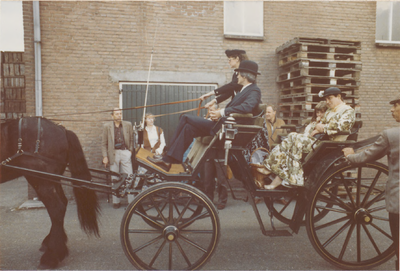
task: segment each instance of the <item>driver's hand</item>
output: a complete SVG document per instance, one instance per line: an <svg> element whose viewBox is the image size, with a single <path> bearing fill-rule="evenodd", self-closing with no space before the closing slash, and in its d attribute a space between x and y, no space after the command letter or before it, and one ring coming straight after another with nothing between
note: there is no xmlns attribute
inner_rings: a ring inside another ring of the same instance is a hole
<svg viewBox="0 0 400 271"><path fill-rule="evenodd" d="M214 99L212 100L205 105L205 108L209 109L215 105L216 104L216 100Z"/></svg>

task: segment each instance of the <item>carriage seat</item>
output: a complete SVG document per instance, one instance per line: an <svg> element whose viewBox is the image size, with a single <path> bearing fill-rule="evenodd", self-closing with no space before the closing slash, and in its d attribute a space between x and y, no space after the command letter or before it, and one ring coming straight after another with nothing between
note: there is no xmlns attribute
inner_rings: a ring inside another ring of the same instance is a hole
<svg viewBox="0 0 400 271"><path fill-rule="evenodd" d="M235 113L230 114L230 117L232 117L239 123L246 123L246 125L254 125L262 127L264 120L262 116L264 115L266 108L266 104L259 104L254 113L243 114ZM209 146L211 142L215 136L205 136L201 137L197 137L194 141L191 150L190 150L187 158L189 163L193 165L197 163L200 158L205 152Z"/></svg>

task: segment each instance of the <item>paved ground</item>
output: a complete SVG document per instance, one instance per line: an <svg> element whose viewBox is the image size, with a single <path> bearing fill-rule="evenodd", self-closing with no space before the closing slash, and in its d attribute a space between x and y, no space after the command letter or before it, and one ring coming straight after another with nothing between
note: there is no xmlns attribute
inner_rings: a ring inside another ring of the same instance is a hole
<svg viewBox="0 0 400 271"><path fill-rule="evenodd" d="M310 244L304 227L300 230L299 234L292 237L284 237L272 238L263 236L261 232L250 204L230 199L226 208L218 213L221 221L222 235L214 257L207 263L203 269L208 270L338 270L320 257ZM0 270L22 270L35 269L38 265L41 254L38 250L43 239L49 231L50 223L46 210L42 208L34 209L17 209L25 201L27 186L25 180L21 179L0 185ZM133 267L125 256L120 243L119 230L124 208L114 210L103 197L101 205L102 209L101 226L101 238L88 238L80 229L76 213L76 207L74 203L69 204L65 220L65 226L69 239L70 254L58 269L63 270L132 270ZM373 270L394 270L394 258L386 263ZM285 225L277 223L277 227L287 229ZM265 224L269 227L269 221Z"/></svg>

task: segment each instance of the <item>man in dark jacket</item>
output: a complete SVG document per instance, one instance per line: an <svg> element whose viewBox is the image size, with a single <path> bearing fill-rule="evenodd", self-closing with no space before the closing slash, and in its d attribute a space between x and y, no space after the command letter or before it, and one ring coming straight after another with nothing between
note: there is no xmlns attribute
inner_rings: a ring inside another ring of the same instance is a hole
<svg viewBox="0 0 400 271"><path fill-rule="evenodd" d="M387 155L388 159L389 174L386 186L386 194L385 198L386 202L386 208L389 213L389 221L397 257L396 266L396 270L399 270L399 261L398 263L399 255L399 155L400 127L396 127L383 131L383 132L371 147L359 153L355 154L353 148L344 148L343 150L344 154L351 163L357 164L377 160ZM391 110L393 118L398 122L400 122L400 95L396 95L398 96L389 103L393 105Z"/></svg>
<svg viewBox="0 0 400 271"><path fill-rule="evenodd" d="M221 128L223 121L217 121L227 117L232 113L239 113L243 114L250 113L255 113L261 98L261 91L255 83L256 77L258 73L258 64L252 61L246 60L241 62L239 68L234 71L238 71L238 83L243 86L241 90L224 109L210 109L210 116L211 120L196 116L190 115L183 115L173 136L170 143L169 150L166 155L161 159L147 158L150 162L157 164L169 170L171 163L182 163L183 155L192 142L195 137L214 135Z"/></svg>

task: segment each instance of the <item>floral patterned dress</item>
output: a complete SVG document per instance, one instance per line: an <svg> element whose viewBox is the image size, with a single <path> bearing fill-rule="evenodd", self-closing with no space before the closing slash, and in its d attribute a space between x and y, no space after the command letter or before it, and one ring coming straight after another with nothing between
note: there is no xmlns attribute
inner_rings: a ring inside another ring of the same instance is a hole
<svg viewBox="0 0 400 271"><path fill-rule="evenodd" d="M304 185L303 171L300 159L302 158L303 153L308 153L312 150L312 146L316 140L315 138L310 136L316 125L316 122L312 122L306 129L305 134L290 133L286 139L272 150L268 158L264 160L263 165L270 171L276 174L283 180L283 184L290 185ZM345 141L348 135L335 135L340 131L349 131L353 126L355 122L355 114L354 109L344 103L342 103L333 109L328 109L321 120L321 123L326 125L323 132L328 135L330 140L339 141Z"/></svg>

